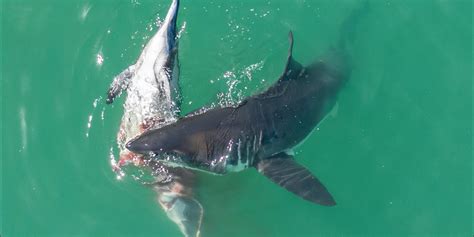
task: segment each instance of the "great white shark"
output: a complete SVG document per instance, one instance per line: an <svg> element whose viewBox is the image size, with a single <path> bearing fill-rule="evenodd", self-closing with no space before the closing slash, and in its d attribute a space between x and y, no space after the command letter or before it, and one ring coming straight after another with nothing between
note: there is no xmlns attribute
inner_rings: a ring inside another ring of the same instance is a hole
<svg viewBox="0 0 474 237"><path fill-rule="evenodd" d="M338 42L311 64L304 66L294 59L292 54L293 46L293 32L289 32L289 48L287 60L283 72L277 81L264 92L248 97L237 105L211 109L199 114L193 113L161 128L149 130L127 143L126 148L134 152L148 155L171 166L198 170L222 175L231 172L237 172L252 167L275 183L302 198L311 202L326 206L336 205L335 200L328 190L309 169L297 163L294 159L292 149L303 141L334 107L339 93L351 76L352 65L347 46L353 41L355 26L368 6L367 1L363 7L355 9L343 23Z"/></svg>
<svg viewBox="0 0 474 237"><path fill-rule="evenodd" d="M185 236L199 236L203 213L203 209L199 201L194 198L192 189L194 185L195 175L191 170L167 166L160 161L152 160L145 156L131 152L125 148L126 142L148 130L158 128L166 124L176 121L180 111L180 91L178 83L179 72L177 31L176 24L179 7L179 0L173 0L165 19L159 29L146 45L136 63L130 66L114 78L107 95L106 103L110 104L125 90L127 94L124 104L124 112L117 138L120 154L120 158L116 170L128 164L151 169L157 181L151 186L156 192L158 201L170 219L176 223Z"/></svg>
<svg viewBox="0 0 474 237"><path fill-rule="evenodd" d="M200 114L182 118L176 122L157 129L149 130L128 143L126 147L133 152L155 156L157 160L162 160L168 164L196 169L218 174L241 171L247 168L254 167L262 174L285 189L309 201L323 205L331 206L336 204L332 196L325 187L308 169L297 163L291 154L291 149L303 141L334 106L339 92L349 78L351 68L347 65L345 52L337 49L332 49L318 61L306 67L297 62L292 56L293 42L293 35L290 31L289 37L290 47L284 71L276 83L263 92L247 98L236 106L212 109ZM163 159L161 154L176 155L181 158Z"/></svg>

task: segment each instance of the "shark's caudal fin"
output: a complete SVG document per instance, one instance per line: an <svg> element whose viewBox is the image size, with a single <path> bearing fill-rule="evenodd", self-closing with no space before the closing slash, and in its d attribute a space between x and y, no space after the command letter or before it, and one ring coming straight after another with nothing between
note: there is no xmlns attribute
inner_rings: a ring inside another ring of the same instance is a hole
<svg viewBox="0 0 474 237"><path fill-rule="evenodd" d="M344 20L341 25L339 34L339 38L336 44L332 47L324 54L320 57L320 61L324 62L325 65L330 72L340 78L343 83L344 83L349 79L355 63L352 59L350 52L350 46L354 43L356 36L357 28L360 24L364 17L368 13L369 9L369 4L368 0L365 0L362 4L358 6L353 10L350 13Z"/></svg>
<svg viewBox="0 0 474 237"><path fill-rule="evenodd" d="M302 198L311 202L326 206L334 206L336 203L331 195L323 184L308 170L294 161L293 157L285 153L281 153L262 160L256 165L257 170L275 183Z"/></svg>
<svg viewBox="0 0 474 237"><path fill-rule="evenodd" d="M338 49L342 50L346 50L347 45L353 42L354 41L356 28L360 23L360 20L361 22L363 16L366 15L369 10L370 6L368 0L365 0L362 4L353 10L352 11L348 17L344 20L340 29L340 33L338 43L337 45Z"/></svg>

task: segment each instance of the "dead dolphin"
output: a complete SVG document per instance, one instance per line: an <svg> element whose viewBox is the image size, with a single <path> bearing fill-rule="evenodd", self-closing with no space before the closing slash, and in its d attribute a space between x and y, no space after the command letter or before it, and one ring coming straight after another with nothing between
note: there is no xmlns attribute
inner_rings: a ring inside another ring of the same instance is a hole
<svg viewBox="0 0 474 237"><path fill-rule="evenodd" d="M151 161L145 156L131 152L125 148L126 142L147 130L160 127L168 123L176 121L179 111L180 91L178 85L178 77L179 71L177 49L177 32L176 23L179 7L179 0L173 0L165 19L157 33L153 36L144 48L137 62L116 76L107 94L107 104L112 103L116 97L126 90L127 94L124 105L124 112L117 138L120 151L120 158L118 168L130 163L137 166L151 168L157 182L152 185L157 194L158 201L172 221L176 223L185 236L199 236L203 212L201 204L194 198L192 188L194 183L195 175L192 171L181 168L175 168L169 167L158 161Z"/></svg>

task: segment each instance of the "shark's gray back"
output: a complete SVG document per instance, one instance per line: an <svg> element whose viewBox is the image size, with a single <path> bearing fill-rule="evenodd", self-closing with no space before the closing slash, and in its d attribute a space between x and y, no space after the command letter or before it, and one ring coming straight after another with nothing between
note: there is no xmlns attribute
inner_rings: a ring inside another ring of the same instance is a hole
<svg viewBox="0 0 474 237"><path fill-rule="evenodd" d="M213 109L204 113L183 118L174 123L159 129L145 133L140 137L141 141L135 144L147 145L143 149L161 151L176 152L184 159L183 166L204 170L214 173L225 173L231 171L239 171L254 165L259 161L283 151L289 150L303 140L324 117L334 105L338 92L347 80L348 73L344 71L339 71L340 66L335 66L323 61L318 61L308 67L304 67L293 59L290 54L284 72L277 82L265 91L244 100L238 106Z"/></svg>

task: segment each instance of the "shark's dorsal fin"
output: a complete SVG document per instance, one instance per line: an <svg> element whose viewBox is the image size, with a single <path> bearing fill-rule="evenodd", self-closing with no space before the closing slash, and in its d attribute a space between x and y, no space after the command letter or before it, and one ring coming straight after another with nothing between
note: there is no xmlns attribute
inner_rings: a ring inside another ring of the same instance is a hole
<svg viewBox="0 0 474 237"><path fill-rule="evenodd" d="M284 70L282 74L279 78L278 81L264 92L260 94L255 98L260 99L267 99L277 97L282 95L285 93L288 86L288 82L291 80L297 79L298 77L304 69L302 65L293 59L292 53L293 49L294 40L293 39L293 34L291 30L288 35L289 41L289 46L287 59Z"/></svg>
<svg viewBox="0 0 474 237"><path fill-rule="evenodd" d="M289 69L290 63L292 59L292 53L293 49L294 39L292 31L289 31L288 37L289 43L288 55L287 60L285 67L285 72Z"/></svg>
<svg viewBox="0 0 474 237"><path fill-rule="evenodd" d="M289 42L289 46L287 59L284 71L283 72L278 81L279 82L280 82L297 78L297 76L303 68L302 65L294 60L292 55L294 42L293 35L292 31L290 31L288 35Z"/></svg>
<svg viewBox="0 0 474 237"><path fill-rule="evenodd" d="M264 159L257 163L256 167L258 171L278 185L304 199L325 206L332 206L336 205L335 201L324 185L307 169L295 161L292 156L285 153L279 153L271 157Z"/></svg>

